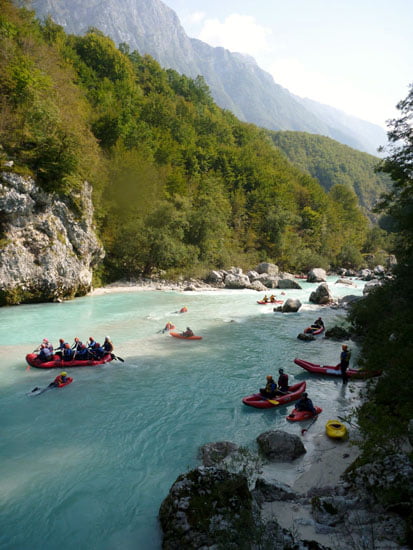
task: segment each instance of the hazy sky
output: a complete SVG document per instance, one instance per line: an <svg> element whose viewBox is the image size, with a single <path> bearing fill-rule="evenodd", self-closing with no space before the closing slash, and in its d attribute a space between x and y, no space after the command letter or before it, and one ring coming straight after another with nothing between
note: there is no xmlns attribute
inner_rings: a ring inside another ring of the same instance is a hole
<svg viewBox="0 0 413 550"><path fill-rule="evenodd" d="M297 95L310 98L385 127L385 121L396 115L395 105L407 96L409 83L413 82L413 0L162 0L176 12L188 36L201 39L212 46L222 46L230 50L251 54L260 67L273 75L275 81Z"/></svg>

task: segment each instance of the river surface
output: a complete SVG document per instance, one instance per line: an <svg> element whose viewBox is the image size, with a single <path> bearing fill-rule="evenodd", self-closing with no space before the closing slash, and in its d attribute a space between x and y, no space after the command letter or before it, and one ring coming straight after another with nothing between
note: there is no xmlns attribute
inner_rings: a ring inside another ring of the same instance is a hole
<svg viewBox="0 0 413 550"><path fill-rule="evenodd" d="M298 297L304 305L297 314L274 313L272 305L260 306L255 301L264 295L249 290L235 291L170 292L162 291L122 292L90 296L63 303L26 305L0 309L0 397L2 434L0 440L0 497L1 501L0 548L15 550L141 550L158 550L162 543L157 517L159 507L178 475L199 464L198 447L206 442L228 440L253 449L256 437L266 430L276 428L299 434L302 427L284 420L293 405L263 411L244 406L240 399L264 386L267 373L278 377L278 368L283 366L291 382L306 380L309 396L323 409L325 420L347 412L355 405L351 387L343 388L340 379L311 375L293 363L295 356L325 364L337 364L341 344L320 337L316 342L302 342L296 336L321 314L327 328L343 322L344 311L314 306L308 302L309 293L318 285L304 282L301 290L287 290L283 298ZM46 336L56 345L61 336L71 343L76 335L86 342L90 335L102 343L106 334L113 340L116 354L125 359L99 367L65 368L75 381L65 388L48 391L36 397L26 395L36 386L45 387L61 371L28 368L24 359ZM181 341L159 331L171 320L182 331L189 325L203 341ZM357 288L334 284L336 277L328 280L333 295L362 294L363 282L355 281ZM176 313L183 305L188 308L187 314ZM357 351L352 343L354 366ZM280 469L280 481L288 480Z"/></svg>

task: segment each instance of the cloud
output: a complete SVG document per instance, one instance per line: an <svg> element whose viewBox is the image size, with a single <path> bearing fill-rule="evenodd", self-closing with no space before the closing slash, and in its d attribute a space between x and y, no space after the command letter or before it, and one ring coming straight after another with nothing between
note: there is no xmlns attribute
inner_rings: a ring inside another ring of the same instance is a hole
<svg viewBox="0 0 413 550"><path fill-rule="evenodd" d="M188 15L187 15L183 18L183 22L188 24L189 25L196 25L200 23L204 20L206 16L205 12L200 11L198 12L194 12Z"/></svg>
<svg viewBox="0 0 413 550"><path fill-rule="evenodd" d="M247 53L253 56L259 53L265 52L270 50L268 42L268 38L272 33L271 29L258 24L254 17L235 14L231 14L222 22L218 19L206 19L201 30L198 35L199 39L213 46L220 46L234 52Z"/></svg>

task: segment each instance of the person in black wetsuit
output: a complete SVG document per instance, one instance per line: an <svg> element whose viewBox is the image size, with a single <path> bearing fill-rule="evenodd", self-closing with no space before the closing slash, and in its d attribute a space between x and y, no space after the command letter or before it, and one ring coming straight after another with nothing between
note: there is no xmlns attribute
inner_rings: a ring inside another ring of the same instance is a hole
<svg viewBox="0 0 413 550"><path fill-rule="evenodd" d="M308 397L308 396L307 392L304 392L301 399L297 402L295 406L296 410L301 411L309 411L315 415L317 414L316 410L312 402Z"/></svg>
<svg viewBox="0 0 413 550"><path fill-rule="evenodd" d="M351 355L351 353L346 344L342 344L342 351L340 355L340 363L339 363L341 371L342 378L343 384L347 384L348 380L347 369L348 369Z"/></svg>
<svg viewBox="0 0 413 550"><path fill-rule="evenodd" d="M278 392L282 394L283 394L287 393L289 388L288 383L288 375L284 373L284 369L280 367L279 371L278 386Z"/></svg>

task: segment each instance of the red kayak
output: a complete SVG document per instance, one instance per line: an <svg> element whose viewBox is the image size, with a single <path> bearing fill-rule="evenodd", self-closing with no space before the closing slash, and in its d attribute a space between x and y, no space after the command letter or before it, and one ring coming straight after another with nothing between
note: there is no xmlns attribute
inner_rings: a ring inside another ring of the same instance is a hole
<svg viewBox="0 0 413 550"><path fill-rule="evenodd" d="M251 395L242 399L244 404L252 407L264 409L271 408L288 403L295 400L299 399L306 388L306 382L304 381L297 384L290 386L287 394L277 395L272 398L267 398L261 395L260 393Z"/></svg>
<svg viewBox="0 0 413 550"><path fill-rule="evenodd" d="M280 304L283 304L284 302L284 300L280 300L266 301L260 300L256 302L260 305Z"/></svg>
<svg viewBox="0 0 413 550"><path fill-rule="evenodd" d="M59 355L54 355L52 360L45 362L40 361L37 354L32 353L26 355L26 360L29 365L33 367L40 368L58 368L62 369L64 368L79 367L96 366L104 364L113 360L112 354L108 354L104 355L101 359L80 360L62 361Z"/></svg>
<svg viewBox="0 0 413 550"><path fill-rule="evenodd" d="M307 327L304 331L305 334L310 334L317 335L322 333L323 331L324 333L325 328L324 326L317 329L313 329L310 325L310 327Z"/></svg>
<svg viewBox="0 0 413 550"><path fill-rule="evenodd" d="M316 416L322 412L322 408L315 406L316 413L315 415L310 411L306 410L302 411L295 409L286 417L286 419L292 422L302 421L310 419Z"/></svg>
<svg viewBox="0 0 413 550"><path fill-rule="evenodd" d="M195 336L197 335L189 336L185 336L181 333L178 333L170 331L169 334L174 337L179 339L188 340L201 340L202 338L202 336Z"/></svg>
<svg viewBox="0 0 413 550"><path fill-rule="evenodd" d="M310 372L318 374L323 374L337 376L341 376L341 370L339 365L334 366L322 365L315 364L301 359L295 358L294 362L301 367ZM349 368L346 371L349 378L358 379L363 379L380 375L382 371L381 370L370 372Z"/></svg>

